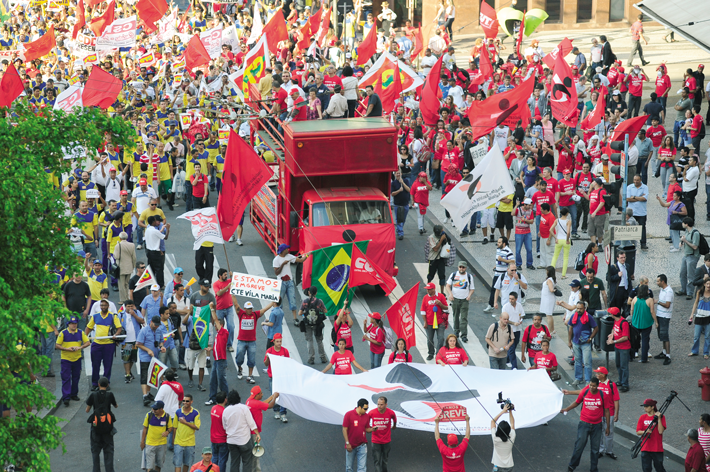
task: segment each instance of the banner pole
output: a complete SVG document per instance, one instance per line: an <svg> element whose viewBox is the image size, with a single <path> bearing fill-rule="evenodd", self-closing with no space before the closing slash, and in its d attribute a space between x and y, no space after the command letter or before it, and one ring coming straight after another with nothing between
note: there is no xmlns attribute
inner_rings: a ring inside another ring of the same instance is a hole
<svg viewBox="0 0 710 472"><path fill-rule="evenodd" d="M222 245L224 250L225 256L227 263L227 267L230 273L232 272L231 270L229 261L226 249L226 240Z"/></svg>

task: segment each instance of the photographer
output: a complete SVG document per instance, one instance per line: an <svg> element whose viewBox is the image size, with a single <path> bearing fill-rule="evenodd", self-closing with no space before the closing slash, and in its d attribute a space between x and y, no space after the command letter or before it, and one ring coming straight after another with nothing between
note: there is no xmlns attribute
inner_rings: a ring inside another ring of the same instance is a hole
<svg viewBox="0 0 710 472"><path fill-rule="evenodd" d="M512 472L514 464L512 456L512 451L516 437L514 416L513 415L513 407L510 403L506 402L501 410L496 417L491 420L491 431L494 450L493 449L492 463L498 472ZM509 422L504 420L497 424L498 418L507 413L509 416Z"/></svg>
<svg viewBox="0 0 710 472"><path fill-rule="evenodd" d="M322 300L316 298L317 291L317 287L310 287L306 292L309 298L304 301L298 314L299 317L303 317L300 323L300 328L305 334L309 356L308 363L314 365L315 353L313 339L314 333L320 358L322 363L329 363L323 345L323 332L326 309Z"/></svg>

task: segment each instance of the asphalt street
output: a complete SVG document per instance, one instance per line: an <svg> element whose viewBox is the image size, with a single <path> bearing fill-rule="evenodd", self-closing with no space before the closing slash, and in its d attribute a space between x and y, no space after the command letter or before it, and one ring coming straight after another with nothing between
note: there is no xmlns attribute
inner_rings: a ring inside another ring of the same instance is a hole
<svg viewBox="0 0 710 472"><path fill-rule="evenodd" d="M265 413L262 441L267 453L261 459L262 470L289 470L294 472L320 470L344 470L344 445L340 427L308 421L290 413L287 425L275 420L270 413ZM515 471L565 471L573 449L579 416L576 410L565 416L559 415L546 426L520 430L514 447ZM115 442L115 466L117 471L135 471L140 469L140 433L147 408L143 406L138 380L130 384L124 384L120 357L114 359L112 390L118 402ZM441 460L432 433L398 430L393 433L390 469L411 472L441 470ZM222 246L215 246L215 280L217 268L226 267L234 271L273 276L271 265L273 256L251 225L247 222L243 236L244 246L228 243L226 247L229 264ZM59 449L51 452L52 470L58 472L82 470L91 470L92 462L89 440L89 427L83 407L63 426L66 454ZM426 237L417 234L416 215L411 213L405 227L405 238L397 243L398 288L392 295L400 294L419 282L425 283L424 244ZM195 275L193 241L188 221L174 219L185 210L183 204L172 212L165 212L172 227L167 244L166 281L176 265L184 269L186 280ZM464 346L475 364L488 367L483 338L492 320L490 314L483 313L488 294L484 289L474 294L469 316L469 343ZM390 299L367 287L358 291L353 307L355 313L354 340L362 336L362 322L368 310L383 312L391 306ZM492 443L490 436L473 436L465 458L467 470L491 470ZM640 459L632 460L630 456L630 441L617 436L615 449L618 459L602 458L599 465L600 470L641 470ZM194 405L201 414L202 426L197 435L197 450L209 444L209 407L204 405L209 393L185 387L185 392L195 395ZM288 333L284 344L291 352L292 357L305 361L308 355L304 335L289 322L283 326ZM262 371L266 340L263 332L258 329L256 381L268 395L268 377ZM227 377L230 388L236 388L245 401L251 385L236 379L236 364L231 356ZM426 348L423 331L417 328L418 346L411 351L415 362L425 362ZM365 344L355 342L355 356L361 365L369 367L369 350ZM589 466L589 445L578 469L586 471ZM670 472L682 470L682 466L666 459L666 469ZM172 470L172 454L168 453L163 470ZM670 425L667 434L683 435L683 431ZM187 373L179 370L179 381L187 386ZM112 291L110 299L118 303L117 293ZM330 325L326 325L325 338L329 339ZM315 368L323 369L317 355ZM564 406L572 402L572 397L565 397ZM420 301L425 292L422 283L420 287ZM332 349L326 341L326 351L332 354ZM70 416L63 413L61 405L58 414L64 417ZM208 387L209 378L206 374L204 386ZM80 392L83 401L88 392ZM373 470L370 456L368 467ZM515 392L503 392L507 397Z"/></svg>

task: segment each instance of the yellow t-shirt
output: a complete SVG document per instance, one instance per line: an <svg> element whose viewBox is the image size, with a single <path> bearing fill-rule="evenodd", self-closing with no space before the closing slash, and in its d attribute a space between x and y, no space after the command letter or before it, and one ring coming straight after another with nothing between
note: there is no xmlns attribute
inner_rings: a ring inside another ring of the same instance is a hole
<svg viewBox="0 0 710 472"><path fill-rule="evenodd" d="M87 282L90 288L92 300L97 301L101 299L100 294L101 289L108 288L108 277L106 273L102 271L101 274L96 274L93 269L89 272L84 272L87 278Z"/></svg>
<svg viewBox="0 0 710 472"><path fill-rule="evenodd" d="M217 155L219 155L220 144L218 140L213 143L209 143L209 141L205 142L205 148L208 154L208 162L214 166ZM205 169L203 169L203 172L205 172Z"/></svg>
<svg viewBox="0 0 710 472"><path fill-rule="evenodd" d="M154 446L165 445L167 444L167 436L163 436L163 433L167 431L171 426L170 416L164 411L160 417L156 415L151 411L146 414L143 425L143 426L147 428L146 441L146 445Z"/></svg>
<svg viewBox="0 0 710 472"><path fill-rule="evenodd" d="M196 431L189 427L179 422L179 417L182 416L187 421L194 424L199 429L201 425L200 414L194 407L189 414L185 414L182 409L172 415L172 427L176 429L175 436L175 444L181 446L195 446L195 435Z"/></svg>
<svg viewBox="0 0 710 472"><path fill-rule="evenodd" d="M111 324L117 328L115 329L121 328L120 321L116 313L108 312L106 317L99 313L91 317L91 318L86 328L95 329L95 336L100 337L109 336L109 331ZM96 344L110 344L114 342L112 339L99 339L94 341Z"/></svg>
<svg viewBox="0 0 710 472"><path fill-rule="evenodd" d="M201 170L203 174L207 174L207 161L208 155L207 150L200 155L197 156L197 159L191 156L187 159L186 164L186 177L188 178L195 174L194 166L197 162L201 165Z"/></svg>
<svg viewBox="0 0 710 472"><path fill-rule="evenodd" d="M60 333L57 339L56 344L66 348L75 347L79 347L89 341L89 339L83 331L77 329L77 330L73 332L68 329L66 329ZM81 360L81 350L76 351L61 351L61 359L73 362ZM65 338L75 338L75 337L80 339L68 341Z"/></svg>
<svg viewBox="0 0 710 472"><path fill-rule="evenodd" d="M139 220L144 223L147 224L147 219L151 216L153 216L160 215L165 222L166 218L164 213L161 209L156 207L155 211L149 208L143 211L140 216Z"/></svg>
<svg viewBox="0 0 710 472"><path fill-rule="evenodd" d="M120 233L123 229L122 225L117 225L113 221L106 231L106 240L109 246L109 253L113 254L116 246L120 241L119 237Z"/></svg>
<svg viewBox="0 0 710 472"><path fill-rule="evenodd" d="M512 212L513 206L513 202L514 194L511 194L504 197L510 200L510 203L505 203L501 201L498 207L498 211L501 212Z"/></svg>
<svg viewBox="0 0 710 472"><path fill-rule="evenodd" d="M98 218L96 214L89 211L84 215L80 212L75 213L71 220L72 227L77 227L81 229L84 234L84 239L86 243L94 242L94 230L97 225L98 227Z"/></svg>
<svg viewBox="0 0 710 472"><path fill-rule="evenodd" d="M160 182L170 180L171 178L170 168L172 167L172 157L168 154L166 154L160 158L159 165L159 178Z"/></svg>

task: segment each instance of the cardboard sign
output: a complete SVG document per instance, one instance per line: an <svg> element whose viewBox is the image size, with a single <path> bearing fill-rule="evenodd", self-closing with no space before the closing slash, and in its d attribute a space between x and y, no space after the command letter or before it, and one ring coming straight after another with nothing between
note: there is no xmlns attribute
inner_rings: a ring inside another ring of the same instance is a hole
<svg viewBox="0 0 710 472"><path fill-rule="evenodd" d="M488 147L486 143L481 143L476 146L472 147L469 151L474 164L474 166L478 166L482 159L487 155L488 151Z"/></svg>
<svg viewBox="0 0 710 472"><path fill-rule="evenodd" d="M441 415L441 421L465 421L467 413L466 407L459 405L453 404L442 406Z"/></svg>
<svg viewBox="0 0 710 472"><path fill-rule="evenodd" d="M281 287L281 279L274 279L235 272L232 276L232 282L230 292L232 295L250 298L255 298L270 301L277 301L280 295Z"/></svg>
<svg viewBox="0 0 710 472"><path fill-rule="evenodd" d="M98 189L90 189L86 191L86 198L100 198L100 193Z"/></svg>
<svg viewBox="0 0 710 472"><path fill-rule="evenodd" d="M157 357L153 357L148 368L148 372L147 385L152 388L158 389L160 386L160 379L167 369L166 365L159 361Z"/></svg>

